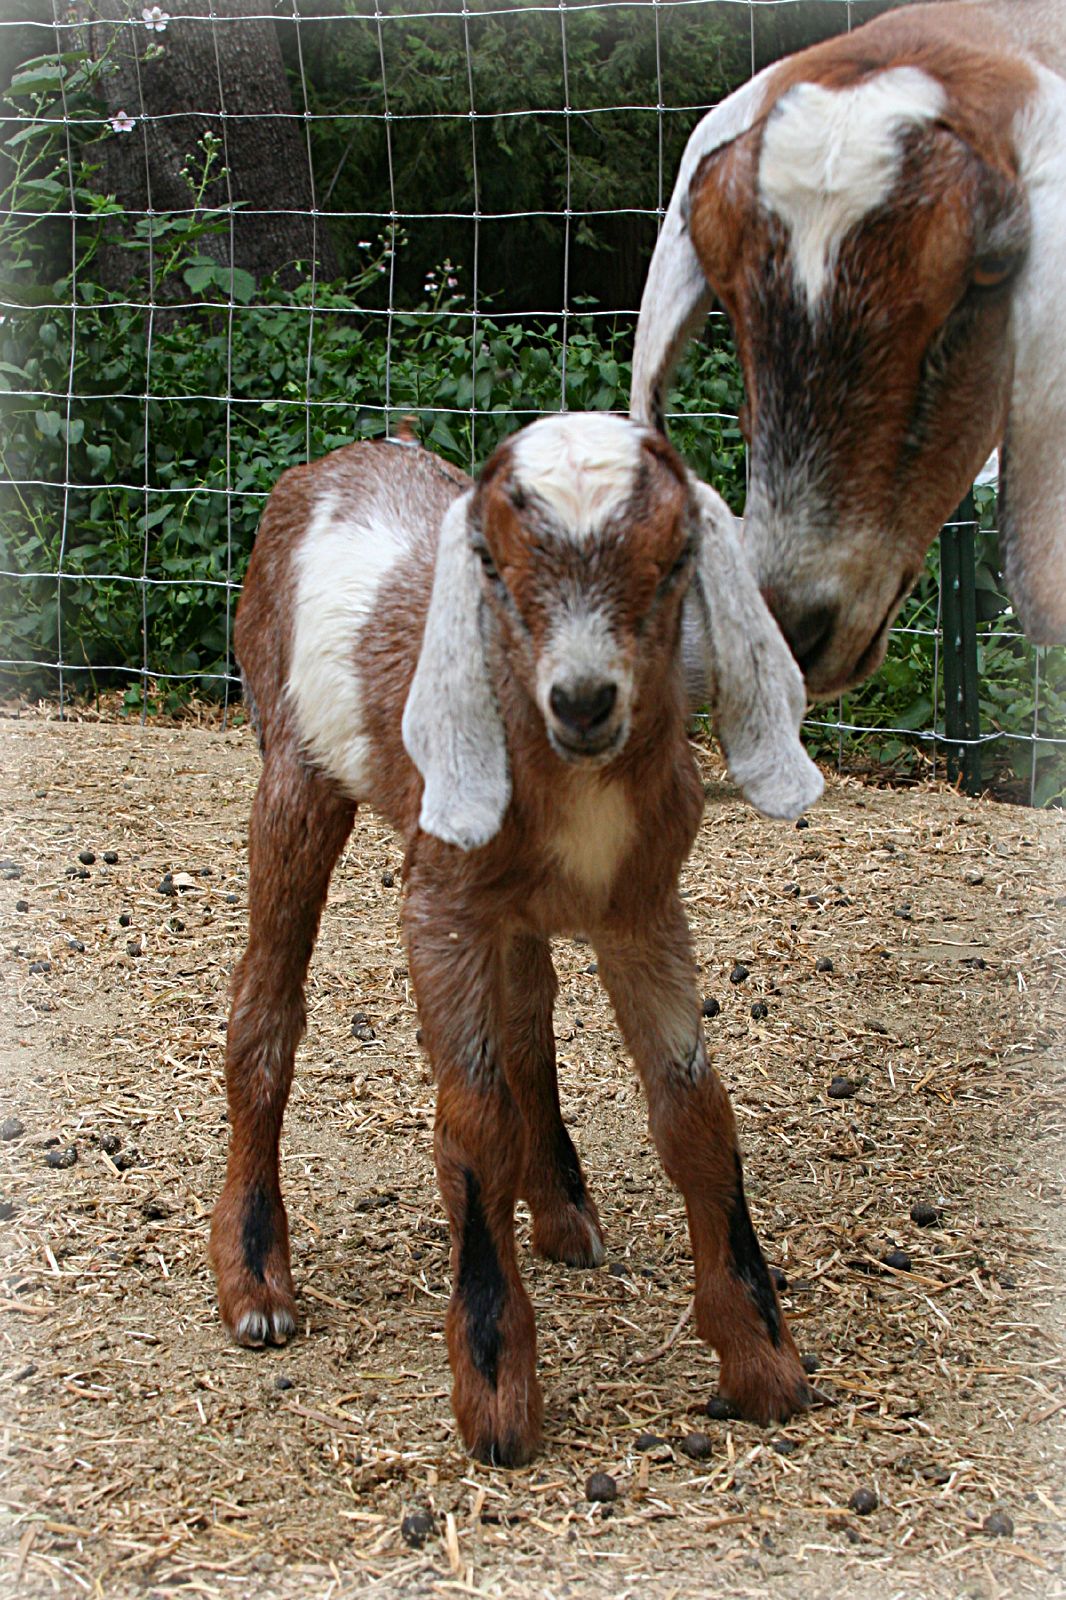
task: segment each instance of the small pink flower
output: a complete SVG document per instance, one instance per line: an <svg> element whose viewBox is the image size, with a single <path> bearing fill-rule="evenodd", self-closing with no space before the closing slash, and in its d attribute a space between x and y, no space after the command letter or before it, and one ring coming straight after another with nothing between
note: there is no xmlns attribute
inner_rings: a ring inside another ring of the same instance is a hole
<svg viewBox="0 0 1066 1600"><path fill-rule="evenodd" d="M446 287L453 288L457 286L457 278L450 276L446 279Z"/></svg>
<svg viewBox="0 0 1066 1600"><path fill-rule="evenodd" d="M160 32L165 31L171 15L165 11L158 4L143 8L142 15L146 28L150 31Z"/></svg>
<svg viewBox="0 0 1066 1600"><path fill-rule="evenodd" d="M136 119L129 117L124 109L119 109L117 113L110 118L110 125L115 133L124 134L132 132L136 124Z"/></svg>

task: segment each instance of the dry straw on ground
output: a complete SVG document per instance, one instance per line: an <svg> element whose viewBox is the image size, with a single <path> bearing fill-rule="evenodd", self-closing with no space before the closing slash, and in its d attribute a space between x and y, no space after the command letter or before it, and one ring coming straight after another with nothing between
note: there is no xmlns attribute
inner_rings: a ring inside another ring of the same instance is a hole
<svg viewBox="0 0 1066 1600"><path fill-rule="evenodd" d="M431 1159L432 1090L420 1052L398 927L400 850L385 829L362 819L339 871L310 983L310 1025L286 1126L284 1164L303 1326L289 1349L255 1354L228 1346L215 1316L204 1238L224 1159L222 1068L227 979L244 934L244 829L257 763L247 734L28 721L1 726L0 919L3 941L0 1133L0 1592L24 1595L267 1596L421 1595L584 1596L1013 1597L1061 1593L1064 1413L1061 1346L1065 819L924 789L900 795L835 780L805 829L767 825L715 788L685 883L705 994L722 1005L706 1028L739 1114L755 1214L802 1349L818 1359L818 1409L770 1431L706 1416L716 1366L685 1318L691 1275L682 1208L650 1149L640 1097L583 947L559 946L563 1102L609 1234L609 1266L579 1273L531 1260L520 1223L548 1408L545 1450L532 1468L507 1474L473 1465L455 1443L442 1332L448 1260ZM616 1479L613 1503L585 1498L593 1471ZM695 1460L681 1445L694 1430L710 1436L710 1456ZM409 1544L400 1524L421 1511L425 1545ZM828 1094L834 1076L858 1086L842 1099ZM911 1266L882 1264L894 1248Z"/></svg>

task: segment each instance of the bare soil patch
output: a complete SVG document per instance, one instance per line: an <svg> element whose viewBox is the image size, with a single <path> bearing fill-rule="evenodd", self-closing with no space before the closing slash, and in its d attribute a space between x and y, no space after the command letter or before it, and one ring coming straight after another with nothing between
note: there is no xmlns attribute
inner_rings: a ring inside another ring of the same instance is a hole
<svg viewBox="0 0 1066 1600"><path fill-rule="evenodd" d="M28 721L0 725L0 1068L0 1293L0 1592L55 1594L632 1596L987 1597L1059 1594L1063 1550L1062 1151L1066 1002L1066 819L927 789L895 794L836 779L805 829L763 823L716 785L685 882L705 994L721 1004L707 1034L739 1115L753 1210L768 1256L788 1277L785 1302L801 1349L818 1359L819 1406L774 1431L707 1416L717 1366L684 1320L692 1276L682 1207L651 1149L639 1090L583 947L558 946L563 1104L609 1236L608 1266L578 1273L526 1257L547 1406L545 1451L528 1470L500 1473L473 1464L456 1444L442 1327L448 1289L446 1235L431 1165L432 1089L418 1043L399 930L400 847L372 818L361 819L336 879L309 985L310 1023L286 1124L283 1159L303 1326L288 1349L254 1354L228 1345L216 1317L204 1245L226 1151L222 1071L228 976L244 937L244 830L258 762L248 733ZM617 1499L590 1504L585 1483L594 1471L614 1477ZM401 1522L425 1511L423 1547L405 1541ZM695 1430L711 1439L704 1460L681 1448ZM848 1078L856 1092L830 1097L833 1078Z"/></svg>

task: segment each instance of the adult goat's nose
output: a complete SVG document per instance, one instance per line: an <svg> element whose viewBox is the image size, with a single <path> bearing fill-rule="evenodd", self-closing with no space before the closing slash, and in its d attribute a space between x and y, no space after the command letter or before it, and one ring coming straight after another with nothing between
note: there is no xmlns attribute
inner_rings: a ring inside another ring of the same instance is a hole
<svg viewBox="0 0 1066 1600"><path fill-rule="evenodd" d="M558 722L580 738L586 739L601 731L613 711L617 698L617 686L614 682L599 680L582 680L566 687L557 684L552 687L549 698L551 710Z"/></svg>
<svg viewBox="0 0 1066 1600"><path fill-rule="evenodd" d="M833 637L837 621L837 611L834 606L817 604L807 607L788 601L772 590L764 591L767 602L802 672L806 676L816 664Z"/></svg>

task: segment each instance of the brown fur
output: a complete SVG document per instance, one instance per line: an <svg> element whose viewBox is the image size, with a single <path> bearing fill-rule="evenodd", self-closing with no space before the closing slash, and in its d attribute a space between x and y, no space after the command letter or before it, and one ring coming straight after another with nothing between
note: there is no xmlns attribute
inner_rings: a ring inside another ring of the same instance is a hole
<svg viewBox="0 0 1066 1600"><path fill-rule="evenodd" d="M645 466L627 512L594 550L541 547L510 487L508 446L503 446L483 473L476 512L494 560L509 584L512 607L486 584L488 650L496 696L506 730L513 796L497 835L467 853L418 829L421 782L401 739L401 718L421 645L440 518L467 480L413 447L357 446L284 476L270 499L249 569L236 632L242 668L259 709L266 757L250 829L250 939L235 979L226 1066L232 1137L226 1184L214 1214L211 1245L223 1320L246 1343L286 1338L295 1317L285 1218L278 1181L278 1136L304 1016L302 986L330 874L351 828L354 806L302 753L286 693L293 597L292 562L319 494L340 487L350 505L381 472L407 487L424 520L411 551L384 582L370 623L352 636L373 752L370 802L399 829L407 848L404 928L425 1043L438 1085L434 1159L450 1229L454 1289L446 1321L455 1413L466 1444L482 1460L517 1465L536 1451L543 1427L532 1306L520 1279L513 1230L514 1200L529 1199L537 1251L582 1266L603 1258L600 1222L560 1114L551 1019L556 982L548 944L553 933L584 931L590 938L648 1097L650 1127L669 1173L686 1198L695 1257L698 1327L722 1355L722 1387L744 1414L764 1422L807 1403L805 1378L748 1221L729 1097L705 1060L690 943L675 883L701 817L703 793L687 740L679 642L683 582L660 588L686 546L693 513L683 467L665 441L649 439ZM630 734L619 754L599 770L568 766L554 753L531 689L538 641L550 624L553 592L582 573L609 601L636 683ZM615 784L638 825L605 883L582 882L562 868L555 841L572 803Z"/></svg>

